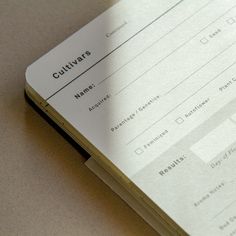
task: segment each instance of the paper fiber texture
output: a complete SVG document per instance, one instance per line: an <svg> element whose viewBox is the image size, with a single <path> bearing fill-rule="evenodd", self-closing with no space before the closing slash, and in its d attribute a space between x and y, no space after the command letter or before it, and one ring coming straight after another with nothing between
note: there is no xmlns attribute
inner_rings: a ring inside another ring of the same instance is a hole
<svg viewBox="0 0 236 236"><path fill-rule="evenodd" d="M236 139L235 135L236 115L236 2L231 0L166 1L162 0L149 0L143 1L125 0L120 2L30 66L26 74L28 85L45 100L45 106L51 106L67 122L72 126L96 149L138 187L156 207L164 212L190 235L234 235L236 231L236 177L235 173L236 159Z"/></svg>

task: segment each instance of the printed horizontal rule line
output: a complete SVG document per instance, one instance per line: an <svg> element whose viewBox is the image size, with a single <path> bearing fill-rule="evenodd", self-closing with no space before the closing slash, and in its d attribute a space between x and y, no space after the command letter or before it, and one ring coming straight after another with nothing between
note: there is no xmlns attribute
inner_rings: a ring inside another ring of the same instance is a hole
<svg viewBox="0 0 236 236"><path fill-rule="evenodd" d="M132 143L138 138L149 130L154 126L161 121L170 114L186 102L199 92L206 87L211 83L217 79L217 78L223 74L228 70L235 65L236 65L236 61L235 60L232 64L227 67L222 71L215 76L210 80L207 82L196 91L181 102L165 114L157 120L154 122L141 132L125 144L128 145L130 145ZM236 43L235 41L234 45Z"/></svg>
<svg viewBox="0 0 236 236"><path fill-rule="evenodd" d="M65 85L59 89L47 98L45 100L47 101L57 94L57 93L61 91L76 80L77 79L86 73L91 69L101 62L102 61L113 53L129 41L135 37L143 31L154 23L168 13L183 2L186 0L181 0L178 2L170 8L156 18L132 36L126 40L121 44L119 45L114 49L99 60L96 62L91 66L80 74L73 79Z"/></svg>
<svg viewBox="0 0 236 236"><path fill-rule="evenodd" d="M113 76L123 68L128 65L137 58L155 45L166 37L173 32L187 21L193 17L209 5L214 0L210 0L207 4L204 5L191 15L189 16L179 23L173 28L163 35L156 40L154 42L139 53L130 60L121 66L116 70L109 75L104 79L99 82L98 85L102 84L104 82L109 79Z"/></svg>
<svg viewBox="0 0 236 236"><path fill-rule="evenodd" d="M128 84L119 90L115 95L118 95L125 90L135 83L137 81L144 77L145 75L160 64L174 54L185 46L194 39L201 33L209 27L211 26L223 17L228 13L233 10L236 6L233 7L225 12L217 18L204 27L198 32L187 40L174 49L174 50L167 55L161 59L156 63L150 67L150 68L145 71L140 75L133 80ZM205 6L209 5L209 3L205 5Z"/></svg>

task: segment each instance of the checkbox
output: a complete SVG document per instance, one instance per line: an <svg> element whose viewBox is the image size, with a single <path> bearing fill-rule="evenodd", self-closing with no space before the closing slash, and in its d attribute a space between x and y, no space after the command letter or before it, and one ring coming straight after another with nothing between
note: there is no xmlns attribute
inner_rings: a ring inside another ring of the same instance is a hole
<svg viewBox="0 0 236 236"><path fill-rule="evenodd" d="M185 120L181 117L178 118L174 121L178 124L182 124L184 121Z"/></svg>
<svg viewBox="0 0 236 236"><path fill-rule="evenodd" d="M207 38L203 38L199 41L203 44L207 44L208 43L208 39Z"/></svg>
<svg viewBox="0 0 236 236"><path fill-rule="evenodd" d="M142 148L139 148L135 150L135 153L138 155L140 155L144 152Z"/></svg>
<svg viewBox="0 0 236 236"><path fill-rule="evenodd" d="M233 18L229 18L229 20L228 18L226 22L230 25L234 24L235 22L236 24L236 20Z"/></svg>

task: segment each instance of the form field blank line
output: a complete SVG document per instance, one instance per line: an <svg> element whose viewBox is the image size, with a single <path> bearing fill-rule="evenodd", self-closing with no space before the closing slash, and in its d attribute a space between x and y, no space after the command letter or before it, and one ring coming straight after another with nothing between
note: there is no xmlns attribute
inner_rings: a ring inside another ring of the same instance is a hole
<svg viewBox="0 0 236 236"><path fill-rule="evenodd" d="M236 44L236 42L233 43L219 53L212 58L206 63L198 68L198 69L193 72L188 76L180 82L165 93L164 95L168 95L170 93L182 84L188 80L194 75L198 72L200 71L209 64L213 61L218 57L228 50L233 46Z"/></svg>
<svg viewBox="0 0 236 236"><path fill-rule="evenodd" d="M216 0L212 0L210 1L195 12L193 14L186 18L178 24L172 29L162 36L156 40L150 45L143 50L131 59L129 60L124 64L112 73L109 75L104 79L98 83L98 85L102 84L104 82L109 79L118 72L133 61L141 55L146 51L151 48L156 44L167 36L174 31L179 27L198 13L206 7L212 2Z"/></svg>
<svg viewBox="0 0 236 236"><path fill-rule="evenodd" d="M229 204L223 209L212 218L212 220L213 220L223 213L224 211L233 205L236 201L235 199L234 201L233 201Z"/></svg>
<svg viewBox="0 0 236 236"><path fill-rule="evenodd" d="M47 98L46 97L46 101L47 101L57 94L57 93L61 91L76 80L86 73L91 69L94 67L106 58L108 57L120 48L129 41L136 37L136 36L147 28L161 18L167 14L172 10L186 0L181 0L177 2L177 3L157 17L152 21L146 25L129 38L115 48L100 59L92 65L87 69L73 79L62 87L55 92Z"/></svg>
<svg viewBox="0 0 236 236"><path fill-rule="evenodd" d="M209 84L215 80L220 76L223 74L229 69L235 65L236 65L236 61L233 63L218 74L209 81L202 86L192 94L185 99L180 103L173 108L149 126L137 135L132 139L125 144L128 145L130 144L143 134L153 127L155 125L158 123L179 107L182 105L199 92L204 88L209 85Z"/></svg>
<svg viewBox="0 0 236 236"><path fill-rule="evenodd" d="M229 12L236 7L236 6L233 6L233 7L229 9L223 14L207 25L203 28L197 33L191 37L183 43L180 45L167 55L161 59L156 63L140 75L118 91L115 95L118 95L126 89L131 85L141 78L146 74L152 70L154 68L160 64L165 60L182 48L195 38L201 33L216 22L223 17Z"/></svg>

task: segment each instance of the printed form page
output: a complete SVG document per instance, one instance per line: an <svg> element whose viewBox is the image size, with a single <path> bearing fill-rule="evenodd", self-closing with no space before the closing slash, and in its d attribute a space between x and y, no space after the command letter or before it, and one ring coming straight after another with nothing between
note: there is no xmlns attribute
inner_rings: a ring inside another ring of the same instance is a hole
<svg viewBox="0 0 236 236"><path fill-rule="evenodd" d="M149 0L143 1L123 0L104 13L32 65L27 70L27 82L60 114L130 179L154 202L190 235L236 235L236 175L235 171L236 161L236 0L230 0L167 0Z"/></svg>

